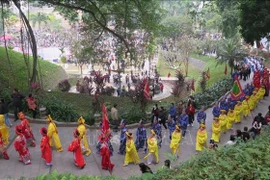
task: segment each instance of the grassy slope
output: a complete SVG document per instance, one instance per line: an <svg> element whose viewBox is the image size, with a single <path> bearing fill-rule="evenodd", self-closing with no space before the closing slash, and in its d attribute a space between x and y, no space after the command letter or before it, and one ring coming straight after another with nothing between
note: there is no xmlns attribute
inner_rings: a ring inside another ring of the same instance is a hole
<svg viewBox="0 0 270 180"><path fill-rule="evenodd" d="M168 65L166 64L164 59L160 56L159 55L159 60L158 62L157 69L159 73L162 77L167 77L168 73L170 72L173 77L175 76L175 70L168 67ZM197 68L191 65L189 65L189 68L188 77L197 79L200 75L200 70ZM180 68L184 73L184 66L183 63L180 67Z"/></svg>
<svg viewBox="0 0 270 180"><path fill-rule="evenodd" d="M224 71L225 65L217 65L217 60L213 57L206 56L193 54L192 53L191 57L205 62L206 64L204 68L205 72L209 67L210 71L210 78L207 83L207 87L209 87L213 84L221 79L225 78L225 77L229 76L229 70L228 68L227 75L224 74ZM159 72L161 76L165 76L166 77L169 72L173 75L171 76L175 76L175 70L172 69L168 67L164 60L160 55L157 67ZM195 67L190 65L189 68L189 70L188 77L197 79L195 86L196 91L199 92L202 90L199 88L199 84L201 73L199 69ZM183 64L180 68L182 71L184 68Z"/></svg>
<svg viewBox="0 0 270 180"><path fill-rule="evenodd" d="M217 60L213 57L206 56L193 54L191 56L192 58L200 60L205 62L206 64L204 68L205 72L209 67L210 73L210 78L207 83L207 87L209 87L213 84L221 79L222 79L229 76L229 69L228 67L227 74L226 76L224 73L225 65L217 65ZM195 87L197 91L200 91L199 84L197 80L196 86L197 87Z"/></svg>
<svg viewBox="0 0 270 180"><path fill-rule="evenodd" d="M25 62L22 54L11 50L8 51L11 62L12 71L10 71L10 68L4 47L0 47L0 65L1 63L0 70L1 68L0 75L0 80L3 84L12 88L17 88L21 90L21 91L25 91L28 89L27 80L27 72ZM67 74L65 72L61 67L51 63L45 60L39 60L39 62L41 69L41 73L44 86L45 89L51 89L55 88L60 80L65 79L67 78ZM32 64L32 58L30 58L30 64Z"/></svg>

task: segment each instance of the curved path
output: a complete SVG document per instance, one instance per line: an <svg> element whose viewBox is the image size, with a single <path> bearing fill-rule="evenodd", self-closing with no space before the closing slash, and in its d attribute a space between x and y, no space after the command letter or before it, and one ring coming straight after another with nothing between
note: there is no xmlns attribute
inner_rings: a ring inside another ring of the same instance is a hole
<svg viewBox="0 0 270 180"><path fill-rule="evenodd" d="M101 169L100 165L101 157L95 153L96 149L95 148L98 132L97 130L88 130L88 138L90 142L90 146L93 152L89 157L85 157L87 166L82 170L76 168L73 164L73 154L67 151L67 147L73 138L73 133L74 128L66 127L60 127L58 128L64 152L58 154L54 149L53 154L53 166L50 168L46 167L44 162L40 157L39 141L41 137L39 129L45 125L37 124L32 124L34 134L37 140L37 145L35 148L31 147L29 148L32 155L32 165L26 166L18 162L18 156L13 147L13 142L8 149L8 153L10 157L10 160L0 160L0 179L6 179L10 177L17 179L22 176L29 178L38 175L51 172L56 169L59 172L67 172L79 175L85 174L90 175L97 175L102 176L109 175L109 172ZM113 136L112 142L115 152L112 161L115 165L115 168L113 174L124 179L125 179L132 175L139 175L141 174L138 166L134 165L130 165L126 167L122 167L124 156L118 155L117 153L119 146L119 133L114 133ZM181 141L181 155L177 162L173 162L173 166L181 161L189 160L191 156L195 155L196 132L200 124L195 123L193 127L188 127L186 138ZM169 142L168 131L163 130L163 137L164 139L162 147L159 152L160 156L160 163L157 165L150 165L151 169L155 171L163 165L163 161L167 159L165 155L166 153L170 152L169 146L170 140ZM256 109L252 112L254 117L260 112L264 114L266 113L270 101L270 97L267 97L261 101ZM213 117L211 112L212 108L206 110L207 116L207 120L206 122L208 134L208 141L211 139L211 125ZM252 119L251 114L245 119L243 119L241 124L235 124L233 129L242 129L246 126L251 127ZM234 132L230 130L225 134L221 134L221 145L228 141L230 135ZM141 151L138 152L142 162L144 162L143 158L145 154ZM14 137L13 129L11 129L11 137ZM130 129L131 133L135 133L136 129ZM242 85L246 84L247 82L240 81ZM18 120L15 124L19 124Z"/></svg>

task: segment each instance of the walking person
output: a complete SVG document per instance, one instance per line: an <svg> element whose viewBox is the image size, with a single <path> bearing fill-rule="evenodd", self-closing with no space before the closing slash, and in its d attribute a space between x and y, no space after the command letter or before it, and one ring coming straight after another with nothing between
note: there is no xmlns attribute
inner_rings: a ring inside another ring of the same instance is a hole
<svg viewBox="0 0 270 180"><path fill-rule="evenodd" d="M157 137L158 145L161 149L162 139L162 128L160 124L159 122L158 124L158 120L159 119L155 118L152 125L152 129L155 133Z"/></svg>
<svg viewBox="0 0 270 180"><path fill-rule="evenodd" d="M43 126L40 130L40 132L42 136L40 144L41 155L42 159L44 159L45 162L47 166L52 166L52 152L49 142L49 137L47 135L47 129L44 127Z"/></svg>
<svg viewBox="0 0 270 180"><path fill-rule="evenodd" d="M167 121L169 132L169 137L171 141L171 136L175 129L176 123L174 119L170 117L172 116L168 115L168 123Z"/></svg>
<svg viewBox="0 0 270 180"><path fill-rule="evenodd" d="M133 137L132 133L128 132L126 132L127 139L126 144L126 153L125 155L123 167L128 166L129 163L139 164L140 163L140 159L137 152L133 138Z"/></svg>
<svg viewBox="0 0 270 180"><path fill-rule="evenodd" d="M113 104L115 105L111 108L111 116L113 123L114 127L113 128L114 132L117 132L118 131L119 121L118 115L117 104Z"/></svg>
<svg viewBox="0 0 270 180"><path fill-rule="evenodd" d="M73 152L74 164L81 169L83 169L84 168L86 164L85 165L84 156L83 158L80 142L80 137L79 139L80 134L78 130L76 128L73 134L74 134L74 139L69 146L68 149L69 152Z"/></svg>
<svg viewBox="0 0 270 180"><path fill-rule="evenodd" d="M147 134L145 127L144 128L143 123L141 119L138 125L138 127L136 131L136 138L135 145L136 143L136 148L138 151L141 147L143 149L145 146L145 150L144 148L144 150L146 154L146 149L145 144L146 146Z"/></svg>
<svg viewBox="0 0 270 180"><path fill-rule="evenodd" d="M32 98L32 94L29 94L28 98L26 99L28 106L29 110L32 111L32 115L35 120L37 113L37 107L36 100L33 96Z"/></svg>
<svg viewBox="0 0 270 180"><path fill-rule="evenodd" d="M5 119L5 122L6 126L11 127L12 127L12 123L10 121L8 113L9 112L8 103L3 99L1 99L0 104L0 114L3 114Z"/></svg>
<svg viewBox="0 0 270 180"><path fill-rule="evenodd" d="M159 115L160 120L160 124L162 124L166 130L167 128L166 124L167 114L163 106L161 106L161 108L158 115Z"/></svg>
<svg viewBox="0 0 270 180"><path fill-rule="evenodd" d="M197 116L197 120L199 124L203 124L201 123L205 124L206 116L205 109L204 105L198 113Z"/></svg>
<svg viewBox="0 0 270 180"><path fill-rule="evenodd" d="M176 129L175 130L172 134L172 139L170 145L170 149L172 150L172 154L178 158L179 158L180 154L180 145L182 134L180 127L176 125Z"/></svg>
<svg viewBox="0 0 270 180"><path fill-rule="evenodd" d="M18 89L15 88L13 91L13 93L11 95L13 106L14 110L14 114L15 120L13 121L17 121L18 119L18 112L21 112L22 110L22 100L26 97L20 93L19 93Z"/></svg>
<svg viewBox="0 0 270 180"><path fill-rule="evenodd" d="M182 136L184 140L185 138L185 136L187 128L189 122L189 118L184 109L182 112L182 113L179 118L179 122L178 122L180 126L182 131Z"/></svg>
<svg viewBox="0 0 270 180"><path fill-rule="evenodd" d="M193 126L195 112L195 108L191 102L187 108L187 114L189 118L189 122L188 126Z"/></svg>

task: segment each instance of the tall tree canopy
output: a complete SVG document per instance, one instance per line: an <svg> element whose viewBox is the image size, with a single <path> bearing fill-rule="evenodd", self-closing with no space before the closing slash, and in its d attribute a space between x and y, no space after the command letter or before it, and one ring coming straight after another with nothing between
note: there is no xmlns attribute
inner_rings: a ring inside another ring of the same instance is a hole
<svg viewBox="0 0 270 180"><path fill-rule="evenodd" d="M79 21L84 28L91 29L98 32L94 38L94 39L98 39L104 32L108 32L114 36L118 38L118 40L124 44L126 49L126 53L128 52L132 55L130 44L130 38L132 33L136 30L141 30L146 33L150 34L148 42L151 42L151 38L156 34L159 29L159 23L161 19L162 10L158 1L154 0L122 0L118 1L106 0L99 1L101 0L75 0L71 1L65 0L39 0L38 2L42 4L52 5L63 15L74 22Z"/></svg>
<svg viewBox="0 0 270 180"><path fill-rule="evenodd" d="M240 24L241 28L240 31L242 35L246 42L254 44L253 43L254 41L258 41L262 38L265 37L270 38L270 10L269 12L270 6L270 1L268 0L239 0L240 4L239 8L240 10Z"/></svg>

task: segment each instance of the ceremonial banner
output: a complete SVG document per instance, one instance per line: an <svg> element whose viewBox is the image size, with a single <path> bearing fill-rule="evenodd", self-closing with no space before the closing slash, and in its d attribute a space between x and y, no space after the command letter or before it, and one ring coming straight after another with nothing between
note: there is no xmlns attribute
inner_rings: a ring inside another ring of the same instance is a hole
<svg viewBox="0 0 270 180"><path fill-rule="evenodd" d="M238 100L243 97L245 96L245 95L242 89L241 85L239 81L238 76L236 76L235 79L234 83L232 87L231 94L231 99L234 100Z"/></svg>

